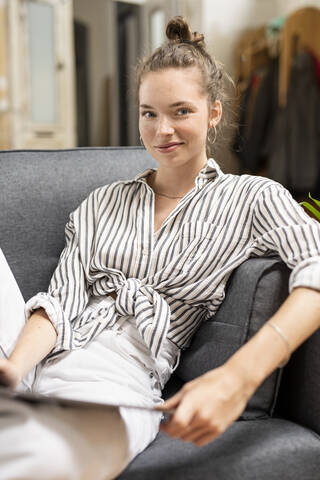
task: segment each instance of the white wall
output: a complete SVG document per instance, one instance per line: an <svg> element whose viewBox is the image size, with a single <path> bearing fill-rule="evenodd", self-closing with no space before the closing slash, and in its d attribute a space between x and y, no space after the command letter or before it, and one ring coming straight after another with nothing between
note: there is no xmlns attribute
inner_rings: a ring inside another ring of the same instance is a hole
<svg viewBox="0 0 320 480"><path fill-rule="evenodd" d="M233 52L234 46L239 36L244 30L260 26L274 18L278 13L278 0L203 0L203 32L207 41L208 48L211 54L215 56L217 60L222 62L229 73L233 75Z"/></svg>
<svg viewBox="0 0 320 480"><path fill-rule="evenodd" d="M320 0L214 0L202 0L202 26L210 53L214 55L217 59L222 62L229 73L233 75L233 49L238 37L245 29L258 27L263 25L279 15L286 15L297 9L310 5L316 6L320 8ZM198 0L193 0L195 6Z"/></svg>
<svg viewBox="0 0 320 480"><path fill-rule="evenodd" d="M309 1L303 0L278 0L279 6L279 11L284 15L291 13L294 10L305 7L306 6L314 6L320 8L320 0L307 0Z"/></svg>

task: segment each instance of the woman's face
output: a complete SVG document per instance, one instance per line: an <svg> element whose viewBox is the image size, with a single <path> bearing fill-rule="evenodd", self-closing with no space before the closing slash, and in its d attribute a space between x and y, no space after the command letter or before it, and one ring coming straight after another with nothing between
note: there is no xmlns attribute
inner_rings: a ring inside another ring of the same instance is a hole
<svg viewBox="0 0 320 480"><path fill-rule="evenodd" d="M187 68L170 68L157 72L149 72L142 79L139 92L139 127L141 136L146 148L153 157L159 162L160 166L169 167L180 167L186 164L192 164L196 167L202 168L207 159L206 152L206 140L208 128L217 124L221 116L221 105L219 101L209 109L207 96L201 92L201 74L197 66Z"/></svg>

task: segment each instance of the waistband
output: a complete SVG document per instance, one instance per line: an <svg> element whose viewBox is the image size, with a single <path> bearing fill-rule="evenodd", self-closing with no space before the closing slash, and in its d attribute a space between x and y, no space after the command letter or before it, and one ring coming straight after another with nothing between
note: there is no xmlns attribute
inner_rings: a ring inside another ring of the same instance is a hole
<svg viewBox="0 0 320 480"><path fill-rule="evenodd" d="M137 342L139 354L143 357L142 359L148 369L152 370L157 377L162 389L169 379L171 375L179 365L181 353L180 348L167 338L164 341L162 349L157 359L152 358L148 347L144 341L136 325L135 318L129 315L125 316L119 316L115 324L106 329L116 331L122 334L132 343ZM115 300L109 295L101 297L92 297L87 308L98 309Z"/></svg>

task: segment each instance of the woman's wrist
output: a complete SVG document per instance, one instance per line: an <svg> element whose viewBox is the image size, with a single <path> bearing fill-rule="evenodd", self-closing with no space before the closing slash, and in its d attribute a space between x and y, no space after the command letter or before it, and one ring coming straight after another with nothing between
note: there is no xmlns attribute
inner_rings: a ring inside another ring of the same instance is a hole
<svg viewBox="0 0 320 480"><path fill-rule="evenodd" d="M227 361L225 365L240 377L244 386L250 397L263 382L281 363L287 355L287 351L282 339L270 328L265 325Z"/></svg>
<svg viewBox="0 0 320 480"><path fill-rule="evenodd" d="M33 368L46 357L55 346L57 335L56 331L54 327L43 309L40 309L35 311L27 322L19 337L14 349L9 358L9 360L16 370L20 380Z"/></svg>
<svg viewBox="0 0 320 480"><path fill-rule="evenodd" d="M243 360L237 356L233 355L224 365L226 372L236 379L245 396L247 401L249 400L259 386L261 382L259 376L255 375L253 371L244 363L240 360Z"/></svg>

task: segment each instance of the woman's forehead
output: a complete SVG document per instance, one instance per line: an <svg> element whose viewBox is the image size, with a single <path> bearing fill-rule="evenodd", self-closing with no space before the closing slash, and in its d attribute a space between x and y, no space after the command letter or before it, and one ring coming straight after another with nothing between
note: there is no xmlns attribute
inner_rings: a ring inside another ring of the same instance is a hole
<svg viewBox="0 0 320 480"><path fill-rule="evenodd" d="M202 91L202 82L201 73L197 67L190 67L186 68L170 68L158 71L146 73L143 77L140 85L139 94L139 103L150 103L150 101L165 100L175 103L181 101L194 101L206 98Z"/></svg>
<svg viewBox="0 0 320 480"><path fill-rule="evenodd" d="M174 82L178 79L185 82L189 80L199 82L202 80L201 73L200 69L196 66L191 66L187 67L170 67L155 71L151 71L144 74L142 77L140 86L147 82L153 82L158 80L162 82Z"/></svg>

